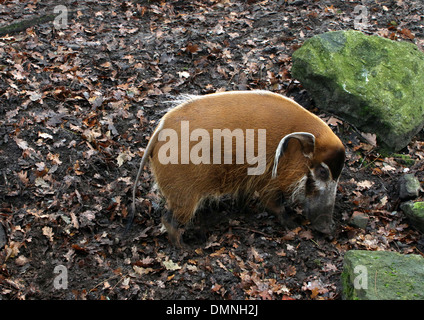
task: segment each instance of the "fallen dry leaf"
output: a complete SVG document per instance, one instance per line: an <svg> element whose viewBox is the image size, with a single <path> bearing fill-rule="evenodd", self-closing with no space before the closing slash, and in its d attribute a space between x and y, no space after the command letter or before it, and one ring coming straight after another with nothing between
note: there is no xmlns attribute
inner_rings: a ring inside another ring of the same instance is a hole
<svg viewBox="0 0 424 320"><path fill-rule="evenodd" d="M19 148L22 148L20 149L24 150L28 149L28 143L22 139L18 138L19 137L14 136L13 139L15 141Z"/></svg>
<svg viewBox="0 0 424 320"><path fill-rule="evenodd" d="M42 232L44 236L45 235L49 240L49 241L53 242L53 235L54 237L53 229L50 227L46 226L42 228Z"/></svg>
<svg viewBox="0 0 424 320"><path fill-rule="evenodd" d="M133 269L136 273L136 274L141 275L145 275L149 273L155 271L151 268L147 268L141 267L135 265L134 264Z"/></svg>
<svg viewBox="0 0 424 320"><path fill-rule="evenodd" d="M162 263L167 270L172 271L178 270L181 269L181 266L178 265L178 263L176 263L169 259L169 260L162 261Z"/></svg>
<svg viewBox="0 0 424 320"><path fill-rule="evenodd" d="M371 188L374 184L374 182L373 181L365 180L363 181L357 182L357 189L360 190L365 190Z"/></svg>

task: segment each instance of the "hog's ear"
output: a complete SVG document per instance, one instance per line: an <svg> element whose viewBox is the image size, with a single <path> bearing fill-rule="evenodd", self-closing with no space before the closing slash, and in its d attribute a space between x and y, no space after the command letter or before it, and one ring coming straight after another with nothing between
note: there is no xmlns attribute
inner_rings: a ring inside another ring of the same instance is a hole
<svg viewBox="0 0 424 320"><path fill-rule="evenodd" d="M277 170L278 164L280 159L283 155L288 146L289 141L292 139L297 139L300 143L302 151L305 157L312 159L314 154L315 144L315 137L313 134L305 132L295 132L290 134L289 134L282 138L278 145L276 150L273 168L272 172L272 176L274 179L277 175Z"/></svg>

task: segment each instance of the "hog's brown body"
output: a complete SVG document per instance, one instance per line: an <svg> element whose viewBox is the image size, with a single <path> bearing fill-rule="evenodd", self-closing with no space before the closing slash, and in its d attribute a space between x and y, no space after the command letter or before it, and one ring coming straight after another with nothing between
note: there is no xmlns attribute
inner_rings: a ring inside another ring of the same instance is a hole
<svg viewBox="0 0 424 320"><path fill-rule="evenodd" d="M255 193L267 208L276 214L284 214L283 198L302 204L305 213L314 228L324 233L331 233L333 223L332 219L337 183L344 163L345 153L344 147L340 140L322 120L293 101L283 96L265 91L234 91L195 97L170 110L161 120L150 140L140 165L139 174L149 157L156 181L167 202L168 212L161 218L174 245L180 246L181 236L179 227L183 226L192 219L196 211L205 199L212 197L218 197L225 194L251 196ZM255 153L259 157L258 145L263 147L266 163L261 174L248 174L248 169L254 167L246 158L237 160L237 138L232 139L232 151L227 150L222 142L220 150L216 150L216 129L229 129L230 134L244 132L244 152L247 152L247 143L254 143ZM210 150L209 161L190 161L190 154L183 154L191 151L207 133L210 138L209 144ZM187 134L182 128L182 124L189 126L189 130L202 129L199 134L190 141L182 141ZM231 163L224 163L224 152L231 152ZM177 159L170 160L171 148L178 151ZM253 130L255 139L248 141L247 129ZM216 151L221 155L221 163L217 163ZM258 131L266 129L266 139ZM176 132L176 139L168 132ZM132 195L135 199L136 184Z"/></svg>

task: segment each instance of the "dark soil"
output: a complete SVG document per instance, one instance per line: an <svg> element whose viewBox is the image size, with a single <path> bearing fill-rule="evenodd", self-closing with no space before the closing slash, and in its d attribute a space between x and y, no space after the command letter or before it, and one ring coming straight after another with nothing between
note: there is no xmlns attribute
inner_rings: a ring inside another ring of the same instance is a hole
<svg viewBox="0 0 424 320"><path fill-rule="evenodd" d="M64 29L54 29L52 21L0 38L0 228L6 232L6 243L0 243L0 299L340 299L344 252L351 249L387 250L423 255L424 237L411 226L399 209L398 180L407 171L424 181L424 141L420 135L398 154L381 154L351 125L317 109L305 90L290 74L292 53L308 38L327 31L353 29L357 1L153 1L97 1L63 3L70 12ZM153 178L148 170L142 175L138 196L138 213L129 232L123 235L131 201L131 191L140 157L156 124L169 106L166 102L183 93L198 94L245 89L266 89L289 96L327 121L346 146L347 158L339 186L335 211L337 233L329 239L309 229L308 222L293 210L299 226L287 232L272 215L253 203L240 210L229 198L200 212L184 234L185 250L174 249L161 229L160 219L163 202L153 187ZM424 5L419 1L383 1L365 1L369 26L364 32L416 43L422 51L424 41ZM57 1L7 1L0 6L0 27L52 12ZM370 217L364 230L348 224L354 211Z"/></svg>

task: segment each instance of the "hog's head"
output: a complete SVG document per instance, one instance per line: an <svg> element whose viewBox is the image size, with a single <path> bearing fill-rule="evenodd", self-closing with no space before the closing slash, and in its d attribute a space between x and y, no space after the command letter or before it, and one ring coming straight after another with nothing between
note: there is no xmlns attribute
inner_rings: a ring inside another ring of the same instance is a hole
<svg viewBox="0 0 424 320"><path fill-rule="evenodd" d="M280 159L286 150L291 139L297 139L300 143L299 145L307 163L306 172L298 180L293 182L293 187L291 191L291 200L302 205L304 214L311 223L311 227L316 230L325 234L332 234L334 227L333 213L335 202L338 181L344 164L345 154L345 150L340 140L334 135L330 141L317 143L314 135L306 132L295 132L285 136L280 142L275 155L273 172L272 173L273 177L277 177L277 167Z"/></svg>

